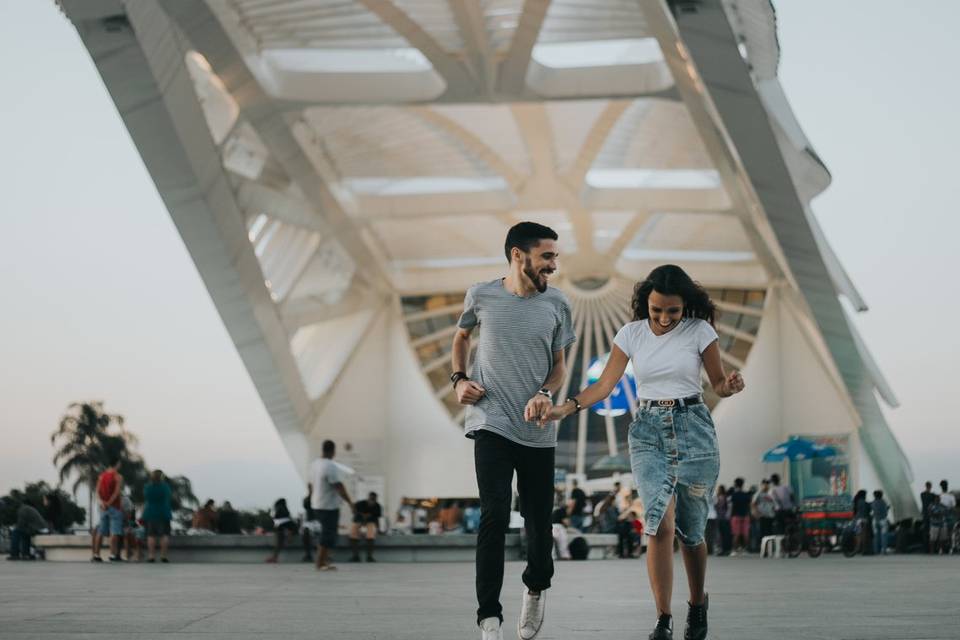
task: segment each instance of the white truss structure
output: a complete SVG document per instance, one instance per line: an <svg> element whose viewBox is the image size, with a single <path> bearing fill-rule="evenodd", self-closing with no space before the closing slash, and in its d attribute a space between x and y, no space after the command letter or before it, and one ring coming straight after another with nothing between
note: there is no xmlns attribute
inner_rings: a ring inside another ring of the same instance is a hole
<svg viewBox="0 0 960 640"><path fill-rule="evenodd" d="M334 438L360 474L383 481L391 505L403 496L474 495L470 447L457 430L458 412L445 385L450 323L468 285L503 274L502 241L508 226L528 218L551 225L561 234L561 285L574 301L580 339L569 356L583 371L627 318L630 285L660 263L677 262L715 292L726 314L719 322L727 365L743 369L750 391L717 407L725 475L764 475L758 453L790 434L848 436L856 476L883 486L901 517L915 514L909 467L877 403L897 401L858 337L839 297L857 312L867 309L809 211L809 200L829 185L830 177L793 116L776 76L778 49L773 8L767 0L370 0L60 0L60 6L82 36L296 467L302 472L323 439ZM622 424L606 418L597 437L585 418L568 428L570 471L588 474L591 459L623 450ZM586 383L572 372L567 386Z"/></svg>

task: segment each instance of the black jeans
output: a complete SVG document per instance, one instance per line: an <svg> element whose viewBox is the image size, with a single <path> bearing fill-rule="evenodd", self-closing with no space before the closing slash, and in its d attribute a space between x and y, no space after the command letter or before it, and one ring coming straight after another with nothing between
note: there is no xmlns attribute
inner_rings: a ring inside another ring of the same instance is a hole
<svg viewBox="0 0 960 640"><path fill-rule="evenodd" d="M10 557L28 559L30 556L32 534L26 531L22 531L16 528L12 528L10 535Z"/></svg>
<svg viewBox="0 0 960 640"><path fill-rule="evenodd" d="M505 536L510 518L512 477L516 471L521 515L523 516L527 538L527 565L522 577L523 583L532 591L540 591L549 588L554 571L552 556L553 541L551 519L553 495L555 448L539 448L523 446L486 430L476 431L475 445L475 464L481 507L476 556L476 587L478 603L478 622L489 617L497 617L503 622L502 607L499 600L504 574Z"/></svg>

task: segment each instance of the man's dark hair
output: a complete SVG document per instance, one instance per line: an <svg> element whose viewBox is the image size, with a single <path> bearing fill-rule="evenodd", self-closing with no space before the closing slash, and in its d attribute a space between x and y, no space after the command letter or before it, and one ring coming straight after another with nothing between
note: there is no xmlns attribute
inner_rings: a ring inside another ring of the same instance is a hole
<svg viewBox="0 0 960 640"><path fill-rule="evenodd" d="M877 499L881 499L883 498L883 494L882 490L875 490L873 493L874 498Z"/></svg>
<svg viewBox="0 0 960 640"><path fill-rule="evenodd" d="M743 478L739 477L737 478L736 478L734 482L734 486L738 489L742 489L744 485L745 481Z"/></svg>
<svg viewBox="0 0 960 640"><path fill-rule="evenodd" d="M947 492L948 490L948 481L945 479L940 481L940 486L942 490L942 491Z"/></svg>
<svg viewBox="0 0 960 640"><path fill-rule="evenodd" d="M373 491L369 492L368 497L370 499L376 500L378 496L376 492L371 492Z"/></svg>
<svg viewBox="0 0 960 640"><path fill-rule="evenodd" d="M108 467L113 467L117 466L120 462L121 458L119 454L111 454L108 458Z"/></svg>
<svg viewBox="0 0 960 640"><path fill-rule="evenodd" d="M925 486L927 489L931 489L932 487L932 482L928 481L925 482Z"/></svg>
<svg viewBox="0 0 960 640"><path fill-rule="evenodd" d="M779 485L780 481L780 475L775 473L770 476L771 483L775 485Z"/></svg>
<svg viewBox="0 0 960 640"><path fill-rule="evenodd" d="M322 453L325 455L330 455L334 454L335 450L335 445L334 441L330 440L325 440L322 445Z"/></svg>
<svg viewBox="0 0 960 640"><path fill-rule="evenodd" d="M511 250L516 247L526 254L543 239L558 240L558 235L554 230L546 226L533 222L520 222L509 229L505 243L505 255L509 264L511 261Z"/></svg>

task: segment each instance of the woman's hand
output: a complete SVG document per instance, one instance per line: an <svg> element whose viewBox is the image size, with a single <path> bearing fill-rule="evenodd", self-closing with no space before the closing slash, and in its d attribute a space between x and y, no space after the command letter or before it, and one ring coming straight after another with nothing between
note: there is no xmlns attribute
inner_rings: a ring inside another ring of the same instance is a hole
<svg viewBox="0 0 960 640"><path fill-rule="evenodd" d="M724 389L729 396L740 392L745 388L745 384L740 373L735 370L728 375L724 381Z"/></svg>
<svg viewBox="0 0 960 640"><path fill-rule="evenodd" d="M556 406L552 406L548 412L542 416L540 420L538 420L538 427L544 427L549 422L550 422L562 419L570 414L566 409L567 405L570 404L569 401Z"/></svg>

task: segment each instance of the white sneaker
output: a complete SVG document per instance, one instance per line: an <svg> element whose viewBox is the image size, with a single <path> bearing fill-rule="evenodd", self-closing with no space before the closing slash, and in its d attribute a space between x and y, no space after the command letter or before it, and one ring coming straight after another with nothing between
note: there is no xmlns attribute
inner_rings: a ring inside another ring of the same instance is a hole
<svg viewBox="0 0 960 640"><path fill-rule="evenodd" d="M545 610L545 592L543 591L536 595L532 595L529 590L525 587L523 591L523 596L520 616L518 623L518 637L522 640L532 640L539 632L543 623Z"/></svg>
<svg viewBox="0 0 960 640"><path fill-rule="evenodd" d="M481 640L503 640L501 625L500 621L498 617L489 617L482 620L480 625L481 631Z"/></svg>

